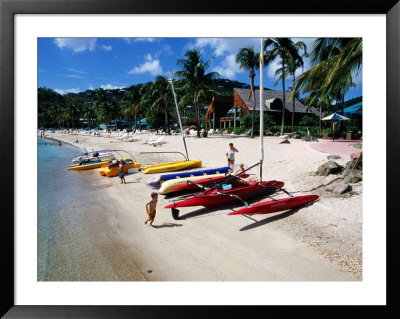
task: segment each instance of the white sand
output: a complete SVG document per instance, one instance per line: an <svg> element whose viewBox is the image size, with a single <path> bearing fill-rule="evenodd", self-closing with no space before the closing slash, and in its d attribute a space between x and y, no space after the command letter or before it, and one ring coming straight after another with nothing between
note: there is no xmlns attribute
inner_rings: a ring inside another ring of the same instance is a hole
<svg viewBox="0 0 400 319"><path fill-rule="evenodd" d="M264 149L263 180L275 179L285 182L285 189L295 195L312 194L320 195L319 201L309 206L296 210L265 215L241 216L227 216L232 208L209 211L201 207L180 208L181 220L174 220L169 209L163 209L170 201L159 194L158 210L153 227L143 225L146 218L145 206L153 189L146 187L146 181L153 175L140 173L126 175L127 184L120 184L119 177L111 178L99 177L99 185L103 186L111 200L116 201L124 209L112 213L111 225L147 279L153 281L271 281L276 280L299 281L339 281L360 280L362 276L362 183L352 184L354 191L350 194L336 195L331 191L341 180L324 187L317 187L332 181L332 177L312 176L318 167L327 161L327 153L321 153L311 148L309 143L300 140L290 139L290 144L280 144L282 137L264 137ZM45 134L77 146L84 146L88 149L122 149L128 151L144 166L150 164L183 159L179 154L140 154L140 152L166 151L184 151L181 135L164 137L165 144L155 147L142 143L149 135L141 135L142 141L124 142L109 138L92 136L70 135L58 132ZM191 137L186 139L190 159L202 159L204 169L226 166L225 151L231 140L239 151L236 155L236 164L243 162L247 167L259 162L259 138L227 136L210 136L206 138ZM342 156L336 163L343 165L350 160L350 156ZM258 174L258 167L253 171L255 179ZM281 193L277 197L287 196Z"/></svg>

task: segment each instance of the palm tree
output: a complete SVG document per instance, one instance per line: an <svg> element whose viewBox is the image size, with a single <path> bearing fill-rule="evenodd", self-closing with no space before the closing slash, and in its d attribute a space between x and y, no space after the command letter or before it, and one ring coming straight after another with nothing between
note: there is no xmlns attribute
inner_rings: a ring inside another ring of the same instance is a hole
<svg viewBox="0 0 400 319"><path fill-rule="evenodd" d="M140 101L140 90L139 86L132 86L126 91L124 96L122 100L122 106L123 110L122 111L128 118L129 119L134 119L134 120L136 124L137 118L137 106Z"/></svg>
<svg viewBox="0 0 400 319"><path fill-rule="evenodd" d="M102 120L106 120L104 121L109 122L114 118L118 119L117 118L119 114L118 104L117 103L115 99L116 98L110 97L108 96L106 91L100 88L96 90L94 100L94 108L99 119ZM117 125L117 120L116 123Z"/></svg>
<svg viewBox="0 0 400 319"><path fill-rule="evenodd" d="M163 76L157 76L156 80L153 83L151 92L152 98L154 102L153 102L151 107L157 111L161 108L164 108L165 116L165 124L167 128L167 133L170 134L170 129L168 121L168 107L171 103L173 99L172 91L170 83L169 84L168 79Z"/></svg>
<svg viewBox="0 0 400 319"><path fill-rule="evenodd" d="M214 84L212 80L220 75L215 72L206 73L206 70L213 59L213 57L206 62L205 63L202 59L200 51L194 49L185 52L184 57L186 58L177 60L177 64L183 67L183 70L177 71L173 74L183 80L183 84L182 89L188 94L193 95L193 103L196 111L197 129L197 137L200 137L200 112L198 103L199 101L199 93L201 89L211 88Z"/></svg>
<svg viewBox="0 0 400 319"><path fill-rule="evenodd" d="M305 43L301 41L297 41L294 45L297 50L298 55L297 53L295 56L290 55L289 57L288 64L288 69L289 73L293 76L293 79L292 90L294 90L296 81L296 77L295 74L297 70L297 69L301 67L303 71L304 63L302 57L308 57L307 48L306 44ZM292 123L292 134L294 130L294 126L295 104L295 99L293 99ZM299 50L303 50L303 54L301 56ZM295 97L297 98L300 96L298 95Z"/></svg>
<svg viewBox="0 0 400 319"><path fill-rule="evenodd" d="M135 110L139 120L139 129L141 132L141 119L144 114L146 114L153 102L152 101L151 94L152 82L148 82L140 87L139 91L139 95L141 96L140 100L136 106Z"/></svg>
<svg viewBox="0 0 400 319"><path fill-rule="evenodd" d="M286 100L285 95L285 73L284 71L288 63L290 58L297 60L302 59L298 52L298 49L290 38L267 38L264 45L264 49L266 53L264 57L265 65L267 65L280 56L281 61L282 79L283 95L282 118L281 135L284 135L285 107Z"/></svg>
<svg viewBox="0 0 400 319"><path fill-rule="evenodd" d="M236 56L236 63L239 63L239 68L242 69L249 70L250 84L250 89L248 101L250 101L251 96L253 96L254 102L252 113L252 123L251 138L255 137L254 136L255 109L256 107L256 99L254 91L254 87L255 69L259 69L259 57L260 53L255 53L254 46L252 47L241 48Z"/></svg>
<svg viewBox="0 0 400 319"><path fill-rule="evenodd" d="M319 133L322 134L322 120L323 106L328 107L332 104L333 97L329 95L325 97L322 99L319 91L318 89L313 91L312 91L309 95L305 97L304 101L305 105L308 105L308 110L313 105L319 107Z"/></svg>
<svg viewBox="0 0 400 319"><path fill-rule="evenodd" d="M296 85L296 91L300 90L304 92L310 92L319 88L320 97L323 99L332 94L339 96L340 90L343 103L345 99L343 95L352 85L352 75L360 70L362 63L362 38L357 38L340 39L316 39L311 56L314 63L320 62L300 76Z"/></svg>

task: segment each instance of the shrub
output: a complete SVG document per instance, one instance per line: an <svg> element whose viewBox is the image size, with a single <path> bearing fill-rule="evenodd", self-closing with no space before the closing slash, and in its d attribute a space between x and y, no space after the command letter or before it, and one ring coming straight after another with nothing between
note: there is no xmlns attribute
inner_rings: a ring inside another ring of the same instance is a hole
<svg viewBox="0 0 400 319"><path fill-rule="evenodd" d="M251 130L252 118L252 112L248 113L241 122L241 123L240 127L245 129L247 132L250 128ZM271 130L271 127L275 126L276 124L275 122L269 114L264 112L264 120L263 118L264 125L264 129L267 130ZM255 124L254 130L255 134L257 129L259 130L260 116L260 112L256 112L255 115L255 120L254 124Z"/></svg>
<svg viewBox="0 0 400 319"><path fill-rule="evenodd" d="M243 127L235 127L237 128L233 128L233 131L235 135L239 135L248 131L248 130Z"/></svg>
<svg viewBox="0 0 400 319"><path fill-rule="evenodd" d="M314 115L304 115L301 119L299 123L299 125L304 126L317 126L319 123L319 118L318 116L313 114Z"/></svg>

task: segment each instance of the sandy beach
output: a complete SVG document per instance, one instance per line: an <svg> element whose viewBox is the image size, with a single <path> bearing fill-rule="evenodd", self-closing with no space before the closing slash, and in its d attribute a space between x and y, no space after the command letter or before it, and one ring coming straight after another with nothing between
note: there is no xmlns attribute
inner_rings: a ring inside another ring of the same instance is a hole
<svg viewBox="0 0 400 319"><path fill-rule="evenodd" d="M126 249L120 255L132 257L144 278L150 281L353 281L362 280L362 182L351 184L352 191L341 195L333 191L345 183L337 176L314 176L319 166L327 162L328 153L312 148L313 142L306 142L300 139L289 139L290 144L281 144L283 137L264 137L263 181L273 179L285 182L285 189L295 195L317 194L321 197L314 204L295 210L264 215L242 216L227 216L236 206L213 210L197 207L181 208L180 213L181 219L174 220L169 209L163 209L171 201L159 194L158 209L153 227L143 224L146 219L145 205L150 199L150 193L155 190L146 186L147 179L157 174L132 173L125 176L127 184L120 184L119 177L109 178L100 176L95 180L108 202L115 203L122 209L110 213L110 227L114 227L115 235ZM164 135L164 144L153 146L142 143L153 134L138 134L140 141L128 142L101 136L68 134L58 131L44 135L88 150L95 149L127 150L143 166L159 163L184 159L178 154L141 154L141 152L170 152L175 151L185 153L181 135ZM239 151L236 155L236 164L243 163L248 167L258 162L260 154L259 137L252 139L244 136L218 135L205 138L189 137L186 142L190 159L202 159L202 169L226 166L225 151L230 141ZM344 167L350 159L350 154L359 150L349 146L350 151L332 153L341 157L333 160ZM251 178L258 178L258 168L254 168ZM281 193L274 198L287 196Z"/></svg>

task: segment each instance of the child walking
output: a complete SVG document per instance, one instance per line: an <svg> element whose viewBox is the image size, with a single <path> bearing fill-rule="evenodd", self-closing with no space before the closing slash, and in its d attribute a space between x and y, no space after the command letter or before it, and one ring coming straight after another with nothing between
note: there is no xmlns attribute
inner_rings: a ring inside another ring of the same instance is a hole
<svg viewBox="0 0 400 319"><path fill-rule="evenodd" d="M121 183L127 184L126 183L124 175L124 160L121 159L119 166L119 176L121 180Z"/></svg>
<svg viewBox="0 0 400 319"><path fill-rule="evenodd" d="M150 224L152 227L152 224L155 218L156 214L156 207L158 200L158 195L156 192L152 192L151 194L151 198L152 198L146 205L146 211L148 215L148 219L145 222L146 225L150 220Z"/></svg>

